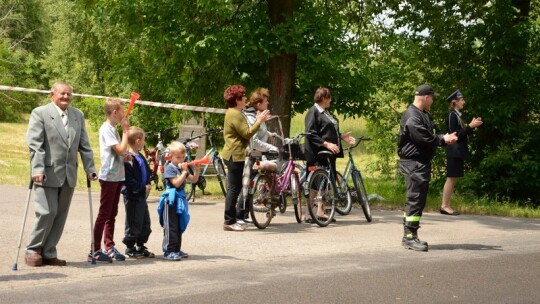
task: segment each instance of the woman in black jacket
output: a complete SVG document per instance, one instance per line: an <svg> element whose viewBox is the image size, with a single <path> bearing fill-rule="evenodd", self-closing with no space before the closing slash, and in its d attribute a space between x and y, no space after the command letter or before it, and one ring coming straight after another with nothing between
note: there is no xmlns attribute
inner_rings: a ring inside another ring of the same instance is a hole
<svg viewBox="0 0 540 304"><path fill-rule="evenodd" d="M331 152L335 155L329 159L332 164L332 167L335 172L336 157L343 158L344 155L341 146L341 139L352 145L357 141L349 132L341 134L339 131L339 123L328 110L332 99L329 88L318 88L314 97L314 105L308 111L305 118L305 132L307 133L305 147L305 155L307 162L307 167L312 166L319 161L319 165L327 165L321 163L321 160L317 160L317 153L322 150L326 150ZM322 217L325 217L323 206L319 203L317 214Z"/></svg>
<svg viewBox="0 0 540 304"><path fill-rule="evenodd" d="M472 132L476 128L483 124L481 117L473 118L470 124L465 124L461 116L461 110L463 109L465 102L463 94L458 89L446 99L450 104L450 111L446 119L445 125L448 129L448 133L457 132L458 140L455 144L446 146L447 168L447 178L443 190L442 204L440 209L440 213L446 215L459 215L459 212L455 211L450 207L451 197L458 178L464 176L464 161L468 156L468 137Z"/></svg>

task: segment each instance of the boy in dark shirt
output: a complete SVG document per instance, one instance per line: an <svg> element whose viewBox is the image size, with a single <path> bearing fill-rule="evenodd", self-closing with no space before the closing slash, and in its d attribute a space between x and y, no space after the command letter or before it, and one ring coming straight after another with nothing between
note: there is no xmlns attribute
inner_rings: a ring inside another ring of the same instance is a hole
<svg viewBox="0 0 540 304"><path fill-rule="evenodd" d="M131 156L131 161L124 162L125 168L125 180L122 192L124 196L124 200L126 213L125 232L123 243L127 246L126 255L131 258L151 258L155 257L154 253L148 251L144 245L148 240L151 230L151 224L147 202L146 200L147 194L150 190L150 169L146 160L139 152L144 147L145 141L145 133L140 127L130 127L128 134L129 152Z"/></svg>

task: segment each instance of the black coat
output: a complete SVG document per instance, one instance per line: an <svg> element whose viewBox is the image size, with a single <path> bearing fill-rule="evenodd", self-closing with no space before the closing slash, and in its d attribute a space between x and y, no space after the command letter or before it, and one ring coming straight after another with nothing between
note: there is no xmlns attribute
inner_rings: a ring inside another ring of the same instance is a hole
<svg viewBox="0 0 540 304"><path fill-rule="evenodd" d="M421 161L419 162L427 163L431 161L435 154L436 147L439 146L446 145L442 134L436 134L435 126L431 116L428 112L420 110L415 106L412 103L407 109L402 116L398 138L398 154L400 159Z"/></svg>
<svg viewBox="0 0 540 304"><path fill-rule="evenodd" d="M316 156L319 151L326 150L322 145L324 141L334 143L340 147L340 153L333 155L337 158L341 158L344 156L341 144L339 129L339 122L336 127L329 118L324 114L319 112L318 108L314 105L308 111L305 118L305 132L310 134L306 136L305 147L305 151L304 153L307 161L313 162L317 160Z"/></svg>
<svg viewBox="0 0 540 304"><path fill-rule="evenodd" d="M463 122L463 121L457 112L453 108L446 118L445 123L448 133L452 133L456 132L457 138L458 136L458 141L454 144L446 146L446 154L447 158L457 158L464 159L468 158L469 154L468 149L468 135L473 133L473 129Z"/></svg>
<svg viewBox="0 0 540 304"><path fill-rule="evenodd" d="M145 158L141 157L146 168L146 183L144 183L141 169L137 160L136 160L134 155L132 155L132 162L124 162L125 170L125 177L124 186L121 192L128 197L133 196L139 196L146 195L146 185L151 183L150 174L150 168Z"/></svg>

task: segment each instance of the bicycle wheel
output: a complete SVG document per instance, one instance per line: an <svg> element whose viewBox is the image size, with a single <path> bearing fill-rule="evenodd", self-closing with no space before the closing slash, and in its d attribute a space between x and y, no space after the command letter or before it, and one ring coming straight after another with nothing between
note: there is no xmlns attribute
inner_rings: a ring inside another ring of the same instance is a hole
<svg viewBox="0 0 540 304"><path fill-rule="evenodd" d="M195 192L196 184L194 184L190 182L186 181L185 186L185 188L186 200L189 201L194 197Z"/></svg>
<svg viewBox="0 0 540 304"><path fill-rule="evenodd" d="M190 201L194 196L196 187L196 183L193 183L189 181L186 179L185 184L185 192L187 201ZM193 167L189 166L188 169L189 174L193 175L194 174L194 170Z"/></svg>
<svg viewBox="0 0 540 304"><path fill-rule="evenodd" d="M265 229L270 223L275 213L272 202L272 195L271 190L272 184L271 180L268 176L264 175L256 175L253 181L253 188L251 189L252 195L250 210L251 218L255 226L260 229Z"/></svg>
<svg viewBox="0 0 540 304"><path fill-rule="evenodd" d="M346 184L344 184L344 179L341 173L337 172L336 181L339 195L337 196L336 203L336 211L341 215L347 215L351 212L352 208L352 199L351 194Z"/></svg>
<svg viewBox="0 0 540 304"><path fill-rule="evenodd" d="M226 196L226 173L225 168L223 162L223 160L217 157L218 158L214 158L213 163L216 173L219 185L224 196Z"/></svg>
<svg viewBox="0 0 540 304"><path fill-rule="evenodd" d="M360 203L363 210L364 215L368 222L372 222L372 216L370 207L367 194L363 180L359 171L355 170L353 171L352 172L352 176L353 182L357 196L358 200Z"/></svg>
<svg viewBox="0 0 540 304"><path fill-rule="evenodd" d="M301 223L302 221L303 212L301 199L302 195L302 191L300 185L299 177L297 173L293 173L290 178L290 185L289 183L290 194L292 198L292 202L294 207L295 216L297 223Z"/></svg>
<svg viewBox="0 0 540 304"><path fill-rule="evenodd" d="M318 169L313 172L309 178L308 187L310 193L307 203L309 212L313 221L322 227L326 226L333 220L335 213L335 195L336 191L334 188L334 184L330 181L329 176L327 171L323 169ZM325 215L317 215L319 207L320 206Z"/></svg>

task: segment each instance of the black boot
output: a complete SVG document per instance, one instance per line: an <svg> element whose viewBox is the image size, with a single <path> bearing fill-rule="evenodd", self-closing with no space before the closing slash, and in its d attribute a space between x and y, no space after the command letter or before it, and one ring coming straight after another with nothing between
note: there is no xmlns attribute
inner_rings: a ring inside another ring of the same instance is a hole
<svg viewBox="0 0 540 304"><path fill-rule="evenodd" d="M418 228L414 228L405 226L404 229L404 235L402 240L402 244L405 248L410 249L417 251L428 251L428 243L424 241L419 240L417 233Z"/></svg>

